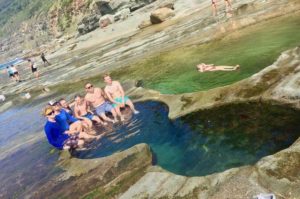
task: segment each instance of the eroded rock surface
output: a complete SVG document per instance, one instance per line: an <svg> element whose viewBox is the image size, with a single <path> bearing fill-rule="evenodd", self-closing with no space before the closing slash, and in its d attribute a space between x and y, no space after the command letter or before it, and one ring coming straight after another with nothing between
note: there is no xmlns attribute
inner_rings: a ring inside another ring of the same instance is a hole
<svg viewBox="0 0 300 199"><path fill-rule="evenodd" d="M62 152L62 153L56 167L64 171L50 178L45 184L39 185L32 190L27 190L24 194L25 197L36 198L43 198L45 195L48 198L57 198L61 197L68 198L79 198L90 195L95 198L101 198L104 196L115 195L126 190L133 183L137 181L140 177L144 175L147 168L151 165L152 157L149 147L145 144L140 144L122 152L116 153L108 157L89 159L80 159L72 157L66 152Z"/></svg>

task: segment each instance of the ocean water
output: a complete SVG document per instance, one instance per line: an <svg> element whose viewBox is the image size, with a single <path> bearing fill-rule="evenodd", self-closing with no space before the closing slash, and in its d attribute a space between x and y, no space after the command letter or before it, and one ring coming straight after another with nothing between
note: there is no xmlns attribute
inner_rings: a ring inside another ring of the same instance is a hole
<svg viewBox="0 0 300 199"><path fill-rule="evenodd" d="M0 64L0 70L2 70L6 68L7 66L19 64L24 61L22 58L16 58L13 60L9 61L5 63Z"/></svg>

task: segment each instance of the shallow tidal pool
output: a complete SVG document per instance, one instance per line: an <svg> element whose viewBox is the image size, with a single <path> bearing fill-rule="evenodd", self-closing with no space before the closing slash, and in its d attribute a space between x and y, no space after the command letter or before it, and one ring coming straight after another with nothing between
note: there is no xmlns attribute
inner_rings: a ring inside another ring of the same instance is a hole
<svg viewBox="0 0 300 199"><path fill-rule="evenodd" d="M228 85L248 77L258 72L273 63L283 51L299 46L300 42L300 14L272 19L256 24L234 32L228 32L224 37L219 40L207 43L207 44L184 47L150 57L136 63L117 70L111 73L115 78L143 80L146 88L154 89L166 94L184 93L207 90L218 87ZM239 64L241 67L239 71L229 72L212 72L200 73L196 71L196 64L203 63L211 63L217 65L235 65Z"/></svg>

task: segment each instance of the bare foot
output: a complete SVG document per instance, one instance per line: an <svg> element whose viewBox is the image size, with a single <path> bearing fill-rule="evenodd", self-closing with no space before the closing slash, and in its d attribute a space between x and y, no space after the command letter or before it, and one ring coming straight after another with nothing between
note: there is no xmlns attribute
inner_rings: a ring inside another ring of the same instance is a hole
<svg viewBox="0 0 300 199"><path fill-rule="evenodd" d="M104 135L102 134L95 137L96 141L97 140L101 139Z"/></svg>

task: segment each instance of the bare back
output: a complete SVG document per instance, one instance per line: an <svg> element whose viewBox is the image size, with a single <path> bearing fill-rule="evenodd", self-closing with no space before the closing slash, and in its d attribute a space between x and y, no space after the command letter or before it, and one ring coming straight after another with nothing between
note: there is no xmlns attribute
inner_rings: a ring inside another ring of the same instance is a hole
<svg viewBox="0 0 300 199"><path fill-rule="evenodd" d="M91 93L87 93L85 97L85 100L94 107L94 108L99 106L105 102L105 100L103 96L103 92L101 88L94 88L94 91Z"/></svg>

